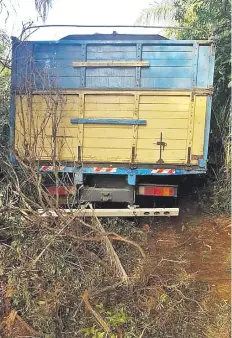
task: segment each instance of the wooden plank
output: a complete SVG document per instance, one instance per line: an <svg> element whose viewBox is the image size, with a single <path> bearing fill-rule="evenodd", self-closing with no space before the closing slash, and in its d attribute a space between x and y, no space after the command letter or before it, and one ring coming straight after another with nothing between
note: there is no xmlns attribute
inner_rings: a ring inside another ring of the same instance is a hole
<svg viewBox="0 0 232 338"><path fill-rule="evenodd" d="M137 147L139 149L155 150L159 150L160 148L160 146L156 144L156 143L160 141L160 136L159 138L145 139L138 138ZM163 141L167 143L167 145L164 149L164 153L167 150L186 150L186 144L187 140L168 140L163 137Z"/></svg>
<svg viewBox="0 0 232 338"><path fill-rule="evenodd" d="M109 94L98 92L93 95L89 94L91 93L86 94L85 99L86 104L88 103L107 104L116 104L118 103L123 104L121 103L129 104L129 103L133 104L134 102L134 93L130 91L130 95L128 95L128 91L125 95L121 95L116 92L114 92L110 91Z"/></svg>
<svg viewBox="0 0 232 338"><path fill-rule="evenodd" d="M96 139L84 137L84 148L104 149L106 148L109 149L131 149L132 141L131 139L122 139L120 135L119 133L118 138L108 140L110 139L106 138L96 138Z"/></svg>
<svg viewBox="0 0 232 338"><path fill-rule="evenodd" d="M147 95L141 95L140 98L140 104L150 103L161 104L165 104L165 105L178 103L182 105L186 105L189 106L190 95L188 96L173 96L171 93L170 96L160 95L158 94L156 95L151 96Z"/></svg>
<svg viewBox="0 0 232 338"><path fill-rule="evenodd" d="M72 62L72 66L75 67L149 67L149 62L147 61L87 61L85 62Z"/></svg>
<svg viewBox="0 0 232 338"><path fill-rule="evenodd" d="M176 111L188 112L189 110L189 106L187 105L180 104L176 103L168 104L170 105L159 104L155 104L141 103L139 106L139 110L142 111L150 111L169 112L178 112Z"/></svg>
<svg viewBox="0 0 232 338"><path fill-rule="evenodd" d="M171 150L165 149L162 153L162 159L163 159L165 163L175 163L182 164L186 163L186 151L184 150ZM159 149L152 150L146 149L139 149L138 147L137 152L137 159L136 157L137 162L144 163L156 163L157 160L158 162L159 156Z"/></svg>
<svg viewBox="0 0 232 338"><path fill-rule="evenodd" d="M196 95L195 100L194 114L193 129L192 154L195 155L203 155L204 140L205 126L205 120L207 105L207 97L205 96L199 97L201 96L197 96Z"/></svg>
<svg viewBox="0 0 232 338"><path fill-rule="evenodd" d="M156 111L155 109L152 111L148 111L144 110L142 111L140 110L139 114L140 118L145 119L155 118L158 119L188 119L189 112L187 111L177 111L179 110L173 111L162 111L160 110Z"/></svg>
<svg viewBox="0 0 232 338"><path fill-rule="evenodd" d="M99 161L104 163L105 162L125 162L129 163L130 161L131 149L125 149L117 148L119 149L99 148L100 149L92 148L88 148L84 147L83 152L83 161Z"/></svg>
<svg viewBox="0 0 232 338"><path fill-rule="evenodd" d="M164 130L162 130L163 134L163 138L165 141L172 140L186 140L187 138L187 129L167 129L167 128ZM138 138L141 139L156 139L160 138L160 130L158 129L143 129L139 128L138 131Z"/></svg>
<svg viewBox="0 0 232 338"><path fill-rule="evenodd" d="M111 142L112 139L116 139L120 136L121 139L132 139L132 131L131 126L114 126L114 128L103 127L95 128L87 128L90 127L86 125L84 133L84 137L87 138L94 138L92 139L101 138L106 138ZM67 135L71 135L75 136L76 132L75 128L67 128L65 132L66 132Z"/></svg>
<svg viewBox="0 0 232 338"><path fill-rule="evenodd" d="M140 126L140 130L141 129L143 128L147 130L150 129L159 129L160 131L168 129L187 129L188 127L188 119L172 119L168 120L164 119L148 119L147 121L147 125L145 126Z"/></svg>
<svg viewBox="0 0 232 338"><path fill-rule="evenodd" d="M133 111L123 111L117 110L93 111L87 110L89 111L85 111L85 117L88 118L128 118L132 119L133 117Z"/></svg>
<svg viewBox="0 0 232 338"><path fill-rule="evenodd" d="M108 103L108 98L107 97L105 103L95 102L97 103L87 103L86 101L85 109L86 111L90 110L91 111L103 111L101 112L108 111L132 111L133 113L133 107L134 109L133 103Z"/></svg>

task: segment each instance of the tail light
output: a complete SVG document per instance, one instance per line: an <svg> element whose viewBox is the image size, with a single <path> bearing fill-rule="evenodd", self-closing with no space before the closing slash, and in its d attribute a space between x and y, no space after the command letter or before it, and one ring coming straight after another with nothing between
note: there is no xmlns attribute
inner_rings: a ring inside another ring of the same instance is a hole
<svg viewBox="0 0 232 338"><path fill-rule="evenodd" d="M152 185L154 186L139 186L139 190L138 193L139 195L156 196L161 196L166 197L164 196L171 197L176 197L177 195L177 186L157 186Z"/></svg>

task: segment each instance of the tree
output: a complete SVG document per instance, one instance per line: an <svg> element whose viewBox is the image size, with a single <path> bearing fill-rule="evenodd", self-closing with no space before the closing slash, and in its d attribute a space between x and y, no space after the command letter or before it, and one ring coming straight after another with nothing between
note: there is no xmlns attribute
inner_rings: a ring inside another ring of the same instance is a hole
<svg viewBox="0 0 232 338"><path fill-rule="evenodd" d="M46 20L49 9L53 6L52 5L53 0L34 0L35 2L35 7L40 17L42 18L43 22L47 21Z"/></svg>
<svg viewBox="0 0 232 338"><path fill-rule="evenodd" d="M52 7L53 0L31 0L34 2L35 6L35 8L41 19L45 22L48 14L49 9ZM7 4L7 0L0 0L0 15L2 11L6 11L7 13L7 18L9 15L9 7L12 6L13 6L11 2Z"/></svg>

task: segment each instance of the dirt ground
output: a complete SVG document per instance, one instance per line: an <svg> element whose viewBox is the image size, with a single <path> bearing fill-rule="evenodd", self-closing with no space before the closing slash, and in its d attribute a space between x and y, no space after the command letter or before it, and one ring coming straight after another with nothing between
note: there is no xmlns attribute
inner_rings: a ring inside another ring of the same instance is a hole
<svg viewBox="0 0 232 338"><path fill-rule="evenodd" d="M152 292L152 285L157 285L157 278L163 284L170 279L177 277L178 283L192 280L205 285L208 290L205 297L199 301L199 307L206 311L210 312L212 308L216 308L216 304L221 303L230 304L231 296L231 273L230 269L231 231L231 221L228 217L203 216L187 208L181 214L178 218L158 219L149 224L143 224L144 231L147 231L147 247L146 278L150 287L149 300L149 307L154 302L155 296ZM202 337L217 338L230 338L230 328L228 323L225 318L219 320L215 317L215 326L208 328ZM221 315L219 309L214 312L213 316Z"/></svg>
<svg viewBox="0 0 232 338"><path fill-rule="evenodd" d="M191 302L200 307L203 311L207 311L215 307L219 302L229 304L231 299L230 288L231 279L230 276L230 249L231 223L229 218L201 215L197 211L193 211L186 207L178 218L155 218L152 220L145 219L139 222L139 230L146 234L144 249L146 253L142 284L146 290L142 299L138 299L138 305L141 309L152 310L157 302L157 291L159 294L159 289L156 285L162 285L162 291L159 295L163 294L164 287L166 284L166 294L176 291ZM37 337L36 333L16 312L8 310L8 318L5 322L5 329L9 330L10 335L5 332L5 337ZM227 321L215 318L215 325L207 327L206 331L202 337L211 338L230 338L230 329ZM180 284L188 286L190 281L203 283L208 290L204 297L196 301L183 295L179 289ZM217 316L219 309L213 315ZM173 285L168 285L170 280ZM147 338L145 333L142 338Z"/></svg>
<svg viewBox="0 0 232 338"><path fill-rule="evenodd" d="M230 284L231 280L230 269L230 254L231 232L231 224L230 219L223 217L218 217L206 216L202 217L186 215L182 215L177 219L172 219L156 221L151 225L152 229L148 235L147 252L148 250L148 260L153 259L163 261L160 266L168 265L183 264L186 270L195 280L206 281L212 289L215 297L230 301Z"/></svg>

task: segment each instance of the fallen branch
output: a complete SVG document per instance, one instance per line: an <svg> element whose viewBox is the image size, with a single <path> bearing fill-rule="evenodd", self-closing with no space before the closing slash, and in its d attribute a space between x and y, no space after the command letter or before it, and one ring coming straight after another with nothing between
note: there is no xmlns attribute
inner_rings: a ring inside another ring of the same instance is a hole
<svg viewBox="0 0 232 338"><path fill-rule="evenodd" d="M101 326L104 330L105 331L108 333L110 332L110 328L109 326L102 317L99 313L94 310L89 301L89 294L88 290L85 290L83 294L82 298L85 304L86 310L87 311L91 313L93 313L92 314L96 320Z"/></svg>

